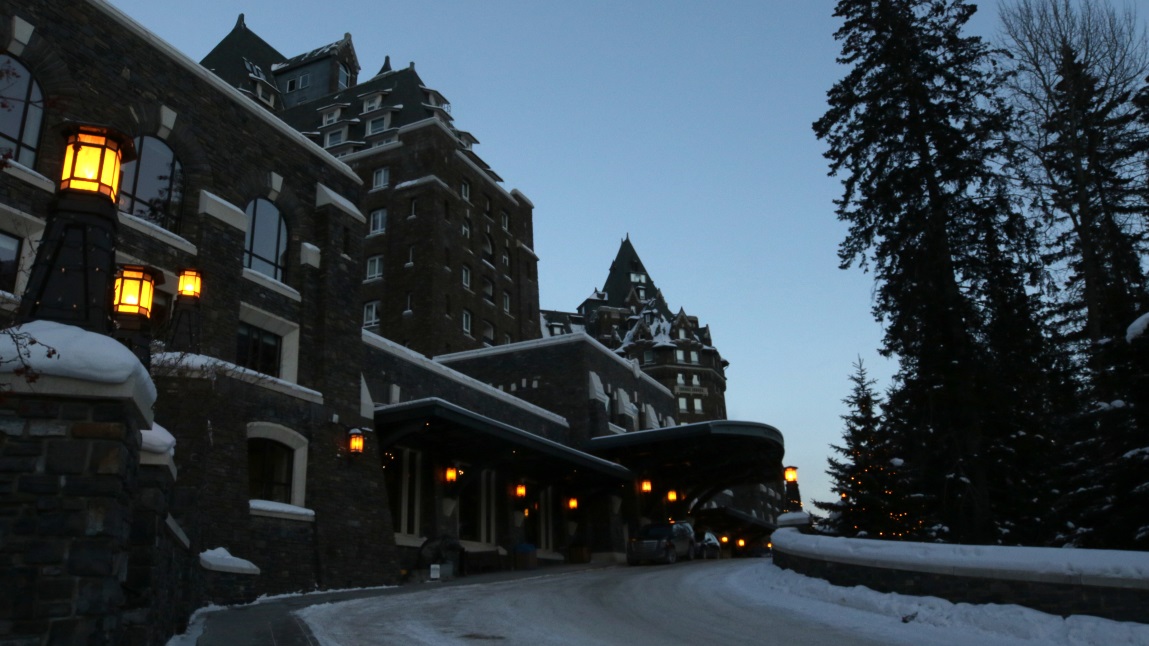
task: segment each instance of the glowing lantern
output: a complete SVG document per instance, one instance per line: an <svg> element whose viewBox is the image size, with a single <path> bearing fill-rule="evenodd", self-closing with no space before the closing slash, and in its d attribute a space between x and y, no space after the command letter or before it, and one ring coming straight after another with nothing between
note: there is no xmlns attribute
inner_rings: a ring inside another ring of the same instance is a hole
<svg viewBox="0 0 1149 646"><path fill-rule="evenodd" d="M729 540L728 536L723 535L720 539L721 542L724 543L724 544L729 542Z"/></svg>
<svg viewBox="0 0 1149 646"><path fill-rule="evenodd" d="M528 508L524 508L523 513L523 517L525 518L529 517L530 513L530 509Z"/></svg>
<svg viewBox="0 0 1149 646"><path fill-rule="evenodd" d="M191 269L185 269L180 273L178 284L178 295L186 297L199 298L201 293L201 282L202 276L197 270Z"/></svg>
<svg viewBox="0 0 1149 646"><path fill-rule="evenodd" d="M644 493L648 493L652 491L652 483L649 479L645 479L641 481L641 491Z"/></svg>
<svg viewBox="0 0 1149 646"><path fill-rule="evenodd" d="M138 315L146 318L150 315L154 291L154 279L149 270L142 266L126 265L121 268L115 280L113 307L114 312L118 314Z"/></svg>
<svg viewBox="0 0 1149 646"><path fill-rule="evenodd" d="M360 429L357 428L348 430L349 440L349 451L356 454L364 452L364 435Z"/></svg>
<svg viewBox="0 0 1149 646"><path fill-rule="evenodd" d="M784 476L786 482L797 482L797 467L789 466L791 467L785 467Z"/></svg>
<svg viewBox="0 0 1149 646"><path fill-rule="evenodd" d="M578 510L578 499L574 497L571 497L568 502L568 508L571 510Z"/></svg>
<svg viewBox="0 0 1149 646"><path fill-rule="evenodd" d="M458 474L458 470L454 467L448 467L445 471L445 481L449 483L453 483L457 481Z"/></svg>
<svg viewBox="0 0 1149 646"><path fill-rule="evenodd" d="M120 135L104 128L92 126L75 126L67 136L65 156L60 185L60 189L104 194L114 203L120 182L120 170L124 155L125 144L131 145L130 140L122 139ZM133 157L128 147L129 158Z"/></svg>
<svg viewBox="0 0 1149 646"><path fill-rule="evenodd" d="M671 502L677 501L677 492L674 490L669 490L667 493L667 500Z"/></svg>
<svg viewBox="0 0 1149 646"><path fill-rule="evenodd" d="M744 539L738 539L737 543L738 547L745 547L745 543L746 544Z"/></svg>
<svg viewBox="0 0 1149 646"><path fill-rule="evenodd" d="M515 496L518 498L526 498L526 484L517 484L515 491Z"/></svg>

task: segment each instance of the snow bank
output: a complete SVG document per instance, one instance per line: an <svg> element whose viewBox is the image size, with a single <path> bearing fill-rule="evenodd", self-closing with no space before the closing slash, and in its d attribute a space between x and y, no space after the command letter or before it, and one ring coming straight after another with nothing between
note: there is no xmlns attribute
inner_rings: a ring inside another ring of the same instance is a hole
<svg viewBox="0 0 1149 646"><path fill-rule="evenodd" d="M858 565L903 569L925 572L1015 580L1144 589L1149 590L1149 553L1125 551L998 546L980 546L922 543L805 535L792 528L775 531L772 538L774 549L796 555Z"/></svg>
<svg viewBox="0 0 1149 646"><path fill-rule="evenodd" d="M4 330L0 337L0 355L6 362L0 370L9 372L21 365L15 358L21 354L16 338L30 338L24 349L26 365L42 375L64 377L106 384L123 384L134 378L151 382L147 372L134 354L118 341L108 336L91 332L69 325L39 320Z"/></svg>
<svg viewBox="0 0 1149 646"><path fill-rule="evenodd" d="M1130 343L1135 339L1145 334L1147 329L1149 329L1149 313L1146 313L1137 319L1128 327L1126 335L1126 341Z"/></svg>
<svg viewBox="0 0 1149 646"><path fill-rule="evenodd" d="M174 448L177 440L163 427L158 424L153 423L152 429L142 429L141 433L143 441L141 449L145 452L163 455L163 454L174 455Z"/></svg>

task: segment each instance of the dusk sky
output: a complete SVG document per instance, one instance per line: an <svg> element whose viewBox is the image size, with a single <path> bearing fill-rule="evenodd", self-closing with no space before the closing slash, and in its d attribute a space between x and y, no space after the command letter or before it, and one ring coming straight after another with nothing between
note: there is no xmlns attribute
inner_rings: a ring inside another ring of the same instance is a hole
<svg viewBox="0 0 1149 646"><path fill-rule="evenodd" d="M851 364L861 357L883 390L895 366L877 354L883 330L871 315L873 275L838 268L837 248L847 229L835 219L833 200L841 195L840 179L831 178L810 124L824 112L826 91L847 71L834 62L838 52L831 0L725 0L715 3L668 0L580 0L576 2L427 0L420 2L253 0L202 0L177 6L154 0L109 0L115 6L197 62L232 29L241 11L248 27L288 58L335 41L350 31L365 80L378 72L388 54L395 68L413 61L423 82L449 99L456 125L479 138L475 149L505 181L505 189L520 189L533 203L542 309L572 310L603 283L620 242L627 234L673 311L681 307L710 327L715 345L729 363L726 399L730 419L769 423L785 434L786 464L797 466L805 505L832 497L825 471L831 443L840 443ZM992 5L973 19L980 34L996 31Z"/></svg>

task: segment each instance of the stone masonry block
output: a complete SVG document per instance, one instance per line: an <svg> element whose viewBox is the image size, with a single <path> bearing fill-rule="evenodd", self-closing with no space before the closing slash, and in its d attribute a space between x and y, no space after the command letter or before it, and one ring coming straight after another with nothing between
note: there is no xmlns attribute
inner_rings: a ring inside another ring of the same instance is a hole
<svg viewBox="0 0 1149 646"><path fill-rule="evenodd" d="M59 539L39 539L32 542L27 543L23 553L24 562L29 565L47 565L60 563L64 561L67 548L67 542Z"/></svg>
<svg viewBox="0 0 1149 646"><path fill-rule="evenodd" d="M126 429L124 424L115 422L77 422L72 427L72 436L76 438L91 439L107 439L114 440L118 439L123 440L126 436Z"/></svg>
<svg viewBox="0 0 1149 646"><path fill-rule="evenodd" d="M67 440L49 441L47 449L46 469L47 473L64 474L78 474L82 473L88 460L89 443Z"/></svg>
<svg viewBox="0 0 1149 646"><path fill-rule="evenodd" d="M10 436L23 436L25 427L25 419L23 418L7 415L0 415L0 433Z"/></svg>
<svg viewBox="0 0 1149 646"><path fill-rule="evenodd" d="M94 496L99 497L120 495L124 493L124 484L122 478L114 475L108 475L78 476L71 475L65 476L64 495Z"/></svg>
<svg viewBox="0 0 1149 646"><path fill-rule="evenodd" d="M114 579L102 578L82 579L79 584L75 607L76 612L83 615L96 614L110 614L115 612L123 601L123 593L118 581Z"/></svg>
<svg viewBox="0 0 1149 646"><path fill-rule="evenodd" d="M37 527L38 533L44 536L83 536L86 524L83 513L78 511L57 511L46 513L42 513L37 516Z"/></svg>
<svg viewBox="0 0 1149 646"><path fill-rule="evenodd" d="M19 477L17 483L16 492L21 493L40 495L52 495L57 493L60 488L60 476L47 474L27 474Z"/></svg>
<svg viewBox="0 0 1149 646"><path fill-rule="evenodd" d="M114 573L115 555L115 549L111 540L90 540L88 541L75 541L72 545L68 555L68 573L76 576L109 577Z"/></svg>
<svg viewBox="0 0 1149 646"><path fill-rule="evenodd" d="M60 417L66 420L81 421L90 419L91 408L90 404L69 402L61 405Z"/></svg>
<svg viewBox="0 0 1149 646"><path fill-rule="evenodd" d="M0 449L0 454L6 457L22 457L39 456L42 449L42 443L39 441L27 441L16 440L5 442Z"/></svg>
<svg viewBox="0 0 1149 646"><path fill-rule="evenodd" d="M58 418L60 408L59 403L45 400L22 399L17 406L17 411L20 416L28 418Z"/></svg>
<svg viewBox="0 0 1149 646"><path fill-rule="evenodd" d="M128 454L127 448L122 442L104 441L93 441L91 445L91 456L89 464L89 472L100 474L118 474L123 473L127 466Z"/></svg>
<svg viewBox="0 0 1149 646"><path fill-rule="evenodd" d="M28 429L31 436L35 437L58 436L66 436L71 424L70 422L53 419L32 419L28 421Z"/></svg>
<svg viewBox="0 0 1149 646"><path fill-rule="evenodd" d="M89 501L86 516L86 522L85 533L89 536L109 536L119 538L126 538L130 531L130 521L127 510L121 505L109 499L94 499Z"/></svg>

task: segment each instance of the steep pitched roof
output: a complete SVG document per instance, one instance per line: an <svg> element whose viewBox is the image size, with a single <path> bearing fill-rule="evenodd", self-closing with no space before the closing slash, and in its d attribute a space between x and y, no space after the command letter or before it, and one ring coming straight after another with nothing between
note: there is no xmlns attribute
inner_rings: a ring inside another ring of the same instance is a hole
<svg viewBox="0 0 1149 646"><path fill-rule="evenodd" d="M245 59L258 66L267 79L271 78L272 66L285 60L284 56L246 26L244 16L241 12L232 31L219 42L199 63L234 87L249 87L251 73L244 64Z"/></svg>

